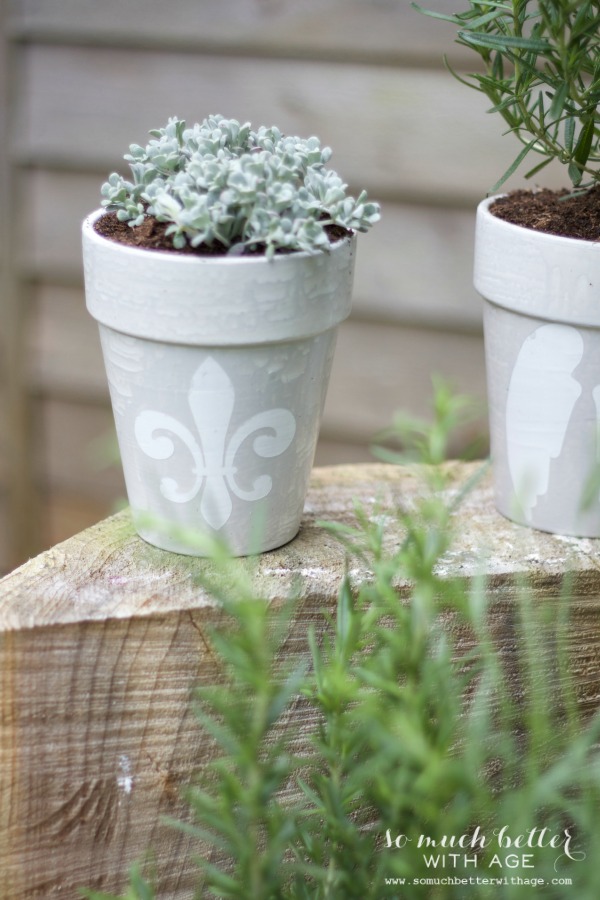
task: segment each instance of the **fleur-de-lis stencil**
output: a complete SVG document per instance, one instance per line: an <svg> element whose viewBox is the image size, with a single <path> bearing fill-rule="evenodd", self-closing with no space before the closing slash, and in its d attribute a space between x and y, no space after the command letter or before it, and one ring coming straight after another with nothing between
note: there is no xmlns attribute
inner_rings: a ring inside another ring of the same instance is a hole
<svg viewBox="0 0 600 900"><path fill-rule="evenodd" d="M167 460L175 454L175 444L166 432L180 439L191 455L193 462L191 473L195 479L189 490L182 490L174 478L162 477L159 490L168 501L182 504L193 500L203 488L200 511L207 524L216 531L220 529L228 522L233 508L232 495L249 502L265 498L272 490L272 478L265 473L254 479L251 490L245 490L237 484L235 460L242 443L257 431L263 432L255 437L252 444L254 452L262 458L273 458L282 454L291 444L296 430L296 421L289 409L273 408L250 417L226 441L235 403L235 388L227 373L212 357L207 357L194 373L188 393L188 402L197 432L197 436L184 424L172 416L158 410L146 410L138 415L135 422L135 437L140 448L152 459Z"/></svg>

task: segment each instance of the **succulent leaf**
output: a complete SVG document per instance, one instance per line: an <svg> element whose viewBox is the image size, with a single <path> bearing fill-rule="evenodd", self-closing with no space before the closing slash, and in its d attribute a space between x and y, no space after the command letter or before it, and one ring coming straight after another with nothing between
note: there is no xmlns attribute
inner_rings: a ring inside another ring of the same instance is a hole
<svg viewBox="0 0 600 900"><path fill-rule="evenodd" d="M132 227L140 224L146 216L154 216L160 221L169 223L166 233L177 249L219 243L238 255L246 247L263 246L269 258L279 249L317 251L330 247L325 226L334 223L351 230L365 231L380 218L379 204L366 202L366 192L362 192L357 202L346 194L346 186L336 172L324 167L332 155L329 147L321 148L318 137L301 138L283 135L278 128L262 126L253 132L250 124L214 115L188 128L184 120L170 118L166 126L150 131L151 139L145 148L133 143L124 158L130 165L132 182L113 172L101 187L102 205Z"/></svg>

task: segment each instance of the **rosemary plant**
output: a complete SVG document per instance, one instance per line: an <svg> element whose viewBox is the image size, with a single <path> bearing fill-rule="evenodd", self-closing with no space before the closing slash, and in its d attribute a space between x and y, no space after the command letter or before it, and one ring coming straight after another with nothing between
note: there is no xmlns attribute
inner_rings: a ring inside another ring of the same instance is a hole
<svg viewBox="0 0 600 900"><path fill-rule="evenodd" d="M458 28L457 43L474 51L483 62L483 70L464 77L449 68L459 81L485 94L493 104L490 111L500 114L524 147L491 191L497 190L531 153L542 158L525 175L530 178L555 159L566 165L573 186L582 189L590 187L600 180L600 15L600 2L594 0L469 0L468 9L453 15L422 9L413 2L414 7L427 15L451 22Z"/></svg>
<svg viewBox="0 0 600 900"><path fill-rule="evenodd" d="M449 503L442 466L424 466L423 500L416 509L400 513L407 537L395 551L385 550L385 517L360 513L358 527L333 529L353 559L368 564L373 578L357 585L344 580L333 618L324 611L322 623L308 634L309 653L290 660L287 624L298 611L293 598L279 612L254 595L235 567L214 588L229 614L227 627L213 636L227 681L200 692L199 724L215 744L216 760L203 770L188 795L197 825L185 826L198 840L198 897L268 900L528 900L533 895L555 900L596 900L600 893L600 819L600 763L594 747L600 735L600 715L583 722L574 694L566 642L569 608L568 591L559 605L537 604L525 586L515 613L519 650L508 662L494 640L483 582L471 585L439 576L440 563L452 548L452 512L460 497ZM408 423L430 462L439 460L442 425L462 417L462 401L440 393L436 402L436 423L429 439L421 422ZM161 898L135 868L125 900ZM301 735L289 712L300 707L313 728ZM514 847L515 835L529 835L536 848L523 849L524 838ZM460 847L444 844L450 836L465 836ZM86 892L87 897L103 900L109 895ZM412 586L399 596L398 581Z"/></svg>

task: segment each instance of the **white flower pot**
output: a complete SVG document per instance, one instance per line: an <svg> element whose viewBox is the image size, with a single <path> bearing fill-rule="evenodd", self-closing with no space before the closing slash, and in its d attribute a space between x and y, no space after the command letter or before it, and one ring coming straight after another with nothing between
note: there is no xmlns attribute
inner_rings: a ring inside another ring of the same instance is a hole
<svg viewBox="0 0 600 900"><path fill-rule="evenodd" d="M181 534L183 530L222 538L235 556L265 551L286 543L298 533L328 383L337 326L350 312L355 246L355 236L336 243L330 253L297 253L273 257L206 257L132 248L97 235L92 224L104 211L98 210L83 222L83 249L87 307L99 325L128 496L138 534L152 544L176 552L201 555L198 545Z"/></svg>
<svg viewBox="0 0 600 900"><path fill-rule="evenodd" d="M600 245L592 242L549 235L507 223L488 212L494 197L478 205L475 260L475 286L485 299L484 322L491 444L496 504L500 513L517 522L554 533L593 537L600 537L600 509L599 482L586 506L583 499L599 469L600 450Z"/></svg>

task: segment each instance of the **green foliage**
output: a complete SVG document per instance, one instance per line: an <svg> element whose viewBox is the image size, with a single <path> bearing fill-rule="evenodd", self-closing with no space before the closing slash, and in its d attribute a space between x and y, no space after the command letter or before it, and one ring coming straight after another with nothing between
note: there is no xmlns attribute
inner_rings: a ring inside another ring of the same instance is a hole
<svg viewBox="0 0 600 900"><path fill-rule="evenodd" d="M476 420L481 411L471 396L456 393L450 384L438 376L433 375L433 415L432 420L415 417L403 411L396 413L392 425L379 433L376 437L377 443L371 448L374 455L385 462L395 464L423 463L435 467L451 457L450 441L455 433ZM480 458L484 454L479 451L480 436L477 436L469 447L463 453L464 458ZM400 444L401 450L390 450L386 443L390 441L395 444ZM440 469L439 476L443 481L443 475ZM431 472L436 473L436 469L432 467Z"/></svg>
<svg viewBox="0 0 600 900"><path fill-rule="evenodd" d="M429 15L452 22L458 29L457 43L475 51L483 62L484 70L459 80L485 94L492 103L491 112L499 113L523 145L523 149L492 190L497 189L532 152L543 158L528 172L526 178L536 174L554 158L566 166L573 185L582 189L599 182L600 138L600 3L595 0L470 0L468 10L450 16L414 7Z"/></svg>
<svg viewBox="0 0 600 900"><path fill-rule="evenodd" d="M347 548L349 573L358 561L372 573L358 585L348 573L341 587L334 617L325 612L308 632L306 652L290 651L290 623L302 610L294 597L277 610L255 596L238 566L212 587L228 613L228 623L213 635L213 647L223 666L223 682L199 691L199 720L216 753L188 793L197 824L180 826L198 838L199 896L246 900L465 900L524 900L536 892L551 900L596 900L600 893L600 871L595 863L600 851L600 762L594 748L600 734L600 714L584 722L576 702L568 650L569 588L560 601L544 602L525 584L513 611L516 651L505 654L506 631L499 640L483 578L466 583L442 574L452 551L452 514L461 496L442 465L424 465L414 471L423 475L422 498L414 509L398 511L405 537L400 547L388 547L385 516L358 509L358 526L328 526ZM446 427L463 415L463 399L454 400L440 387L435 405L436 419L428 436L419 422L409 428L437 464ZM512 841L521 834L532 843L529 848L500 847L502 828ZM442 840L463 835L467 849L440 846ZM457 852L455 861L434 867L430 858ZM498 878L495 884L461 882L461 878ZM518 861L507 869L507 855Z"/></svg>
<svg viewBox="0 0 600 900"><path fill-rule="evenodd" d="M214 644L227 676L222 684L198 690L201 723L223 753L210 767L210 777L202 774L200 784L190 789L188 797L199 825L190 829L200 840L217 849L231 865L216 864L207 860L202 863L207 881L218 896L264 897L266 885L284 884L291 875L285 859L289 844L293 841L297 830L295 811L286 804L286 789L299 764L290 742L290 733L279 723L302 689L305 675L305 663L288 666L281 653L292 605L274 615L267 604L238 587L235 597L225 596L224 605L231 617L226 631L214 635Z"/></svg>
<svg viewBox="0 0 600 900"><path fill-rule="evenodd" d="M244 124L215 115L190 128L181 120L171 117L166 127L150 132L152 139L145 148L134 144L125 158L130 164L130 181L114 172L102 187L103 205L132 226L140 225L146 216L155 216L158 221L169 223L166 234L171 235L175 248L221 245L233 254L243 253L246 248L264 247L267 255L272 256L276 249L313 251L330 248L326 225L336 224L350 230L365 231L379 219L379 205L368 201L364 190L357 199L346 194L346 186L337 174L325 165L332 154L329 148L322 148L317 137L305 139L284 135L275 127L261 127L253 132L249 123Z"/></svg>

